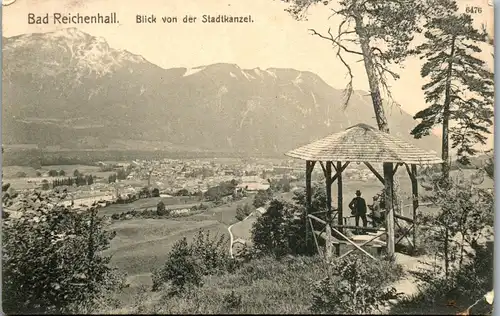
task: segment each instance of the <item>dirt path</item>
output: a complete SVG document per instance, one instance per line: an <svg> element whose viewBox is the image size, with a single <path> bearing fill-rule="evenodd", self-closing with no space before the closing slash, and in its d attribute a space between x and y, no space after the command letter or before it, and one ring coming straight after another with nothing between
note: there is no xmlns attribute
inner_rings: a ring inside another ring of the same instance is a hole
<svg viewBox="0 0 500 316"><path fill-rule="evenodd" d="M394 306L401 302L401 300L405 298L411 297L419 293L418 282L417 278L411 272L419 272L431 269L428 264L434 263L434 258L427 256L414 257L399 253L394 254L396 258L396 262L402 266L404 272L404 276L399 280L389 286L395 288L397 293L400 293L400 296L396 299L390 300L388 305L383 309L383 313L385 314L390 312L392 306Z"/></svg>

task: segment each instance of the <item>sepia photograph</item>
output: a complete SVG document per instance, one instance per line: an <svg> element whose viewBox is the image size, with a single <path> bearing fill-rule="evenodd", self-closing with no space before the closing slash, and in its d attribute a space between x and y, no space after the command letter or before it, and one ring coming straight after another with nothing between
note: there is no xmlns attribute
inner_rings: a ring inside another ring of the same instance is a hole
<svg viewBox="0 0 500 316"><path fill-rule="evenodd" d="M96 0L5 0L2 5L2 262L1 307L5 315L48 314L299 314L492 315L494 298L494 1L484 0L157 0L140 1Z"/></svg>

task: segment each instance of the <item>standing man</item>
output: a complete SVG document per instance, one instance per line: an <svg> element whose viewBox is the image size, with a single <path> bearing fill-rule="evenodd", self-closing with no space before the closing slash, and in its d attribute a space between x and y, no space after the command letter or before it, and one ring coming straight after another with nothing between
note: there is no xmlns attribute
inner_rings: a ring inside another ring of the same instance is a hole
<svg viewBox="0 0 500 316"><path fill-rule="evenodd" d="M369 207L372 211L372 219L373 227L375 228L382 224L382 220L380 203L378 195L375 195L373 198L373 204L370 206Z"/></svg>
<svg viewBox="0 0 500 316"><path fill-rule="evenodd" d="M361 218L363 222L363 227L367 227L367 219L366 214L367 210L366 201L361 197L361 193L359 189L356 192L356 197L349 203L349 207L355 217L355 220L356 226L359 226L359 218Z"/></svg>

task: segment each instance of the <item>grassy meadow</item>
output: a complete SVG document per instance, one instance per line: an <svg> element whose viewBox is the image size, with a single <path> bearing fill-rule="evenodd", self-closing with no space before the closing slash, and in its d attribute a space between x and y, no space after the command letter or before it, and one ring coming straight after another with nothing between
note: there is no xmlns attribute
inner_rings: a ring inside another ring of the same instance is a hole
<svg viewBox="0 0 500 316"><path fill-rule="evenodd" d="M252 198L248 197L239 201L211 208L203 212L194 215L165 219L132 219L113 222L109 228L116 232L116 237L112 240L110 248L105 251L105 255L112 255L111 264L127 274L127 282L129 286L118 299L123 302L127 302L141 291L143 287L150 289L152 282L151 276L152 270L161 267L174 243L186 236L189 243L200 229L210 232L211 236L220 235L226 235L229 239L228 226L236 222L236 207L252 202ZM119 212L125 212L141 205L147 205L157 203L160 199L164 200L168 207L177 207L181 205L190 206L188 199L181 197L172 197L170 198L156 198L139 200L129 204L111 205L100 210L102 214L108 215ZM199 201L191 205L200 205ZM187 204L178 204L183 202ZM229 243L227 247L229 252Z"/></svg>
<svg viewBox="0 0 500 316"><path fill-rule="evenodd" d="M157 205L162 200L167 209L189 208L193 206L198 205L202 203L198 197L169 197L165 198L159 197L154 198L140 199L131 203L125 204L113 204L99 210L100 214L103 215L110 216L114 214L124 213L133 209L137 210L150 209L156 209Z"/></svg>

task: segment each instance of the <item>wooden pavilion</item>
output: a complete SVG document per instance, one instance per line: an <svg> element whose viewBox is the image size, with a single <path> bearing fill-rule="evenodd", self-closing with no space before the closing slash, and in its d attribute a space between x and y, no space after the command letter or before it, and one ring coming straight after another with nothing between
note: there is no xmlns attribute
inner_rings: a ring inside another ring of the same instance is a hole
<svg viewBox="0 0 500 316"><path fill-rule="evenodd" d="M415 218L419 205L417 175L417 165L441 164L442 160L431 153L421 149L398 138L365 124L357 124L341 132L333 134L324 138L286 153L289 157L306 160L306 218L313 230L312 220L316 220L325 225L327 250L327 256L331 250L330 242L331 230L355 247L369 256L374 258L364 250L362 246L382 236L387 234L387 255L394 256L395 246L404 236L408 239L407 234L413 229L413 239L411 243L415 246L416 240ZM356 228L344 225L342 181L342 173L351 162L364 163L385 187L386 230L360 245L353 242L342 233L344 228ZM393 200L393 177L399 166L405 166L412 183L413 211L413 218L408 218L394 213ZM325 177L327 208L327 221L321 220L311 212L312 198L312 189L311 182L313 168L318 161L321 166ZM411 226L407 233L396 242L395 239L394 226L398 224L396 218L409 222ZM331 190L332 184L337 180L338 190L338 201L336 213L333 215ZM383 163L383 176L373 167L371 163ZM318 244L315 234L313 234L317 248ZM333 224L336 216L338 224ZM306 239L308 235L306 231Z"/></svg>

